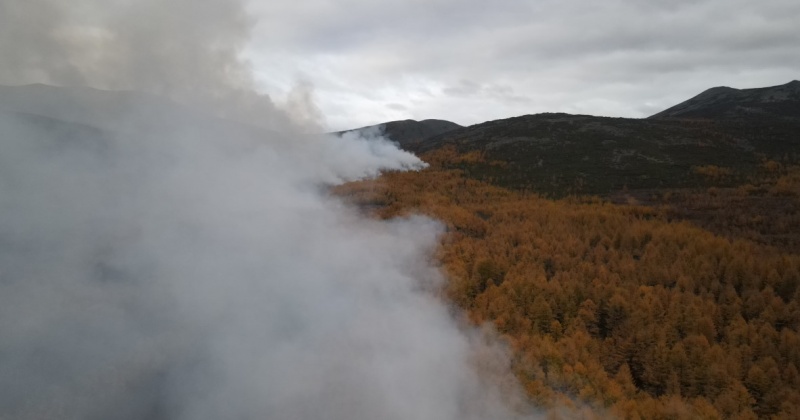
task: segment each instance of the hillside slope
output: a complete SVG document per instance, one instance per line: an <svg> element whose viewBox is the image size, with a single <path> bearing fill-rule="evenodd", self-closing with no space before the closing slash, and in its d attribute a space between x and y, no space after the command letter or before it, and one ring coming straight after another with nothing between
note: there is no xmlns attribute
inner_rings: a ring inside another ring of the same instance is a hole
<svg viewBox="0 0 800 420"><path fill-rule="evenodd" d="M420 142L409 142L403 146L416 153L423 153L447 146L455 147L460 153L478 152L484 161L460 166L472 177L507 187L529 190L554 196L573 194L607 194L621 189L666 188L706 186L707 177L698 174L695 169L709 165L729 169L732 175L727 181L732 184L750 175L764 158L797 159L800 148L800 119L793 116L798 108L795 90L800 84L796 81L779 87L730 92L726 89L713 89L699 96L713 98L693 103L698 106L677 106L648 119L612 118L564 114L537 114L487 122L442 134ZM752 108L756 100L762 100L760 111L763 118L728 118L725 109L736 111ZM704 118L667 118L660 115L699 115L702 110Z"/></svg>
<svg viewBox="0 0 800 420"><path fill-rule="evenodd" d="M762 88L744 89L736 89L728 87L717 87L709 89L690 99L651 116L650 119L667 118L788 118L796 119L800 118L800 81L795 80L783 85Z"/></svg>
<svg viewBox="0 0 800 420"><path fill-rule="evenodd" d="M412 149L432 137L464 128L456 123L444 120L430 119L419 121L409 119L388 122L376 125L363 127L336 133L341 134L349 132L379 133L400 145L403 149Z"/></svg>

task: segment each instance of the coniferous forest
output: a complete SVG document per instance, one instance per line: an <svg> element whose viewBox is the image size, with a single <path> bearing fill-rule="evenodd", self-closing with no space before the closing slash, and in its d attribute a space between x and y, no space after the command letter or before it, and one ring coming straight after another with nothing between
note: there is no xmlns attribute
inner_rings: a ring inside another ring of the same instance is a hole
<svg viewBox="0 0 800 420"><path fill-rule="evenodd" d="M522 191L503 188L465 176L464 165L487 164L480 152L460 153L450 146L422 155L432 166L420 172L388 173L376 180L348 184L335 191L381 219L423 213L446 224L436 259L447 279L441 294L474 325L492 325L511 349L513 371L531 400L557 418L614 416L645 419L694 418L800 418L800 308L798 301L800 278L800 256L797 252L798 215L785 210L800 205L800 167L768 160L739 187L675 190L608 198L573 196L555 200ZM712 177L729 172L719 168L693 168ZM754 207L754 203L771 203L774 215Z"/></svg>
<svg viewBox="0 0 800 420"><path fill-rule="evenodd" d="M233 419L348 420L692 420L697 419L800 420L800 0L680 1L481 1L0 0L0 420L219 420Z"/></svg>

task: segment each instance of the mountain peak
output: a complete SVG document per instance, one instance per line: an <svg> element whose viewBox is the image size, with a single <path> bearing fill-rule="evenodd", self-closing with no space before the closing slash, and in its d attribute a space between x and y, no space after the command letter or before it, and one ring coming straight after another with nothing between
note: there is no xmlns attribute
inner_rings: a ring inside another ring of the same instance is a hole
<svg viewBox="0 0 800 420"><path fill-rule="evenodd" d="M649 118L731 118L754 117L779 117L800 118L800 81L794 80L783 85L762 88L740 89L723 86L711 88L686 101L667 109L652 116Z"/></svg>

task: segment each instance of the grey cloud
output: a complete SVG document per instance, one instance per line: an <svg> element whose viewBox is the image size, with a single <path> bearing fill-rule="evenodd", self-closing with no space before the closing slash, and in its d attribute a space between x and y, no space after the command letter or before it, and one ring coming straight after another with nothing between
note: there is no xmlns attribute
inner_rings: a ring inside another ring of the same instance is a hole
<svg viewBox="0 0 800 420"><path fill-rule="evenodd" d="M449 87L444 89L443 92L448 95L459 96L469 96L474 95L480 92L482 88L478 83L468 80L461 80L457 85Z"/></svg>
<svg viewBox="0 0 800 420"><path fill-rule="evenodd" d="M297 10L307 4L281 5L282 14L271 14L269 5L258 6L267 20L256 32L267 49L281 43L284 51L296 47L307 62L317 55L337 58L329 62L328 75L316 80L322 102L334 84L345 85L350 92L372 92L394 86L402 88L404 100L415 90L437 86L444 96L426 100L423 106L438 118L449 118L465 124L503 115L461 119L472 113L467 104L455 106L446 97L466 88L458 80L480 81L486 85L510 86L516 94L505 97L486 90L480 93L488 108L507 105L512 114L573 109L602 115L643 116L637 110L647 101L668 104L676 91L684 99L709 87L721 84L741 86L780 84L796 78L800 68L800 32L795 29L800 18L800 4L790 0L771 0L759 3L721 0L640 2L628 1L610 3L582 1L495 2L489 7L483 2L444 0L425 4L394 1L370 2L353 0L340 7L330 4L319 14ZM279 17L295 27L284 31L270 24ZM602 108L583 108L589 102L606 103ZM632 85L639 89L615 89ZM517 99L532 98L528 104ZM271 43L266 34L278 40Z"/></svg>
<svg viewBox="0 0 800 420"><path fill-rule="evenodd" d="M461 80L457 85L444 88L443 94L458 97L469 97L480 96L484 98L496 99L505 102L525 103L530 102L529 98L515 94L512 87L505 85L484 85L468 80Z"/></svg>

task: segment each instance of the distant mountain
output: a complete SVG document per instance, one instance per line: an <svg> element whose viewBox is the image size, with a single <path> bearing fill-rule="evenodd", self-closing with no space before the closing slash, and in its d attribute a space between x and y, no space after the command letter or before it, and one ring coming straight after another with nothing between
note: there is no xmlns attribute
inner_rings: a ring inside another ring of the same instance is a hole
<svg viewBox="0 0 800 420"><path fill-rule="evenodd" d="M798 110L798 90L800 82L795 81L785 85L771 88L739 90L727 88L712 89L691 100L646 119L608 118L583 115L549 114L528 115L482 123L432 137L423 142L409 143L405 146L414 153L422 154L450 145L462 152L479 151L484 155L485 163L459 164L470 176L513 188L519 188L555 196L574 193L604 195L626 187L633 189L689 187L703 185L705 179L692 171L697 166L714 165L733 169L742 176L755 169L763 158L800 159L800 120Z"/></svg>
<svg viewBox="0 0 800 420"><path fill-rule="evenodd" d="M463 165L469 175L508 187L527 189L555 196L575 193L604 194L624 188L660 188L692 185L691 167L700 165L753 166L757 161L754 145L749 139L720 132L710 122L688 123L682 121L612 118L563 114L538 114L488 122L431 138L410 150L420 154L451 145L461 152L481 151L487 163Z"/></svg>
<svg viewBox="0 0 800 420"><path fill-rule="evenodd" d="M703 178L693 172L693 167L708 165L727 167L742 175L754 170L764 157L800 161L800 83L795 81L785 85L758 89L713 88L689 100L646 119L607 118L583 115L549 114L528 115L483 123L467 127L443 120L395 121L349 131L380 132L407 150L422 154L450 145L462 152L480 151L485 162L455 164L470 176L513 188L525 189L554 196L569 194L609 194L621 189L671 188L703 185ZM12 87L0 86L0 122L10 122L48 137L90 138L92 144L118 134L138 136L173 134L192 138L199 135L218 137L222 139L246 136L257 141L271 132L216 117L153 95L82 88L63 88L41 85Z"/></svg>
<svg viewBox="0 0 800 420"><path fill-rule="evenodd" d="M649 117L653 119L662 118L754 118L777 117L800 118L800 81L795 80L786 84L771 87L748 89L736 89L728 87L717 87L709 89L688 100Z"/></svg>
<svg viewBox="0 0 800 420"><path fill-rule="evenodd" d="M105 129L121 130L133 125L140 130L143 124L147 126L172 124L176 121L197 120L197 112L161 97L129 91L112 91L83 87L61 87L39 84L19 86L0 86L0 110L45 116L63 121L89 125Z"/></svg>
<svg viewBox="0 0 800 420"><path fill-rule="evenodd" d="M45 117L55 124L59 122L94 127L107 132L137 136L153 135L207 136L211 136L223 139L238 137L259 138L276 133L261 128L215 116L201 109L177 103L165 97L132 91L115 91L103 90L86 87L61 87L39 84L19 86L0 86L0 112L7 114L7 118L14 115L29 115L25 124L31 124L31 116Z"/></svg>
<svg viewBox="0 0 800 420"><path fill-rule="evenodd" d="M374 132L379 133L397 143L403 148L411 148L431 137L459 129L463 127L455 123L445 120L429 119L418 121L409 119L405 120L393 121L371 126L339 132L338 134L349 132Z"/></svg>
<svg viewBox="0 0 800 420"><path fill-rule="evenodd" d="M39 146L55 151L67 148L90 150L96 153L105 153L114 134L89 125L67 122L44 116L24 113L0 111L0 139L16 136L21 136L32 141L38 142Z"/></svg>

